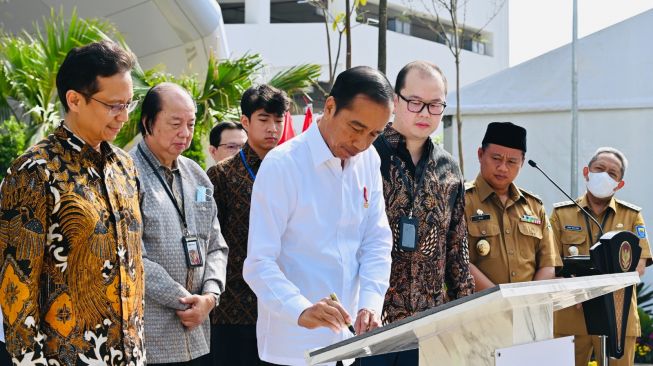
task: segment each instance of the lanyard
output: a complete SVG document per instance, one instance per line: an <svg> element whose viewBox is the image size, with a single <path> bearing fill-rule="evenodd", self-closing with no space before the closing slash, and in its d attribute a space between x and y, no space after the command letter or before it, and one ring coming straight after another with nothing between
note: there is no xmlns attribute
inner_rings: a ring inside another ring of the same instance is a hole
<svg viewBox="0 0 653 366"><path fill-rule="evenodd" d="M405 169L404 169L400 160L397 155L392 155L392 159L393 163L396 167L401 178L403 182L406 187L409 197L410 205L409 218L412 218L413 214L414 204L416 197L421 188L423 184L424 178L426 174L426 168L421 169L419 176L415 177L416 184L413 186L408 179ZM391 151L392 151L391 147L385 136L381 136L382 140ZM416 165L416 175L418 169Z"/></svg>
<svg viewBox="0 0 653 366"><path fill-rule="evenodd" d="M180 208L177 200L174 196L171 190L172 188L166 183L161 175L158 170L146 155L142 149L140 145L138 147L139 151L142 156L147 162L154 172L160 182L164 188L167 194L173 203L175 208L177 212L181 218L184 228L184 235L188 235L189 232L183 208L183 184L180 185L181 189L182 207ZM181 174L179 177L181 183Z"/></svg>
<svg viewBox="0 0 653 366"><path fill-rule="evenodd" d="M253 181L256 179L256 175L255 174L248 163L247 162L245 156L244 151L241 149L239 153L241 160L244 166L248 172Z"/></svg>
<svg viewBox="0 0 653 366"><path fill-rule="evenodd" d="M583 215L585 219L589 237L590 241L590 246L591 246L595 243L590 224L589 218L585 215ZM610 211L608 210L607 209L603 220L601 224L601 232L604 229L607 222L608 218L610 215Z"/></svg>

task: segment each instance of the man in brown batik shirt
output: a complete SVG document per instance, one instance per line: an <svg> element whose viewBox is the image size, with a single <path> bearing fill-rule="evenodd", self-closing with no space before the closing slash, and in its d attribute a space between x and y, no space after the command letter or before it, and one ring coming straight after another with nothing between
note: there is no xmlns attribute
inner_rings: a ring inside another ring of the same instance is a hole
<svg viewBox="0 0 653 366"><path fill-rule="evenodd" d="M393 234L392 265L389 288L386 294L382 316L385 325L444 303L450 298L455 299L472 294L474 287L474 282L469 270L466 223L464 219L464 186L462 174L455 160L439 146L433 143L429 136L438 128L446 103L446 80L440 69L436 65L423 61L417 61L408 64L399 72L395 86L395 118L393 123L388 125L374 144L380 156L386 211ZM418 350L412 350L360 359L356 362L361 365L418 365ZM417 234L413 237L409 234L413 230Z"/></svg>
<svg viewBox="0 0 653 366"><path fill-rule="evenodd" d="M242 278L243 265L247 252L250 206L253 183L262 161L266 154L278 144L283 128L284 114L289 108L290 102L285 93L268 85L263 84L249 89L244 93L241 102L241 122L248 134L247 141L238 153L222 161L206 172L214 186L214 197L218 207L218 216L225 240L230 249L227 270L227 287L221 298L220 306L211 314L213 324L211 340L211 350L214 365L235 366L245 366L259 364L256 334L257 304L256 296Z"/></svg>
<svg viewBox="0 0 653 366"><path fill-rule="evenodd" d="M104 41L73 49L68 53L57 74L57 88L65 113L65 120L53 133L29 149L13 162L0 190L0 304L3 313L7 349L15 364L66 365L106 364L111 365L145 365L143 309L144 285L141 240L142 223L138 197L139 183L133 161L124 151L109 144L116 136L135 106L130 71L134 64L133 56L112 42Z"/></svg>

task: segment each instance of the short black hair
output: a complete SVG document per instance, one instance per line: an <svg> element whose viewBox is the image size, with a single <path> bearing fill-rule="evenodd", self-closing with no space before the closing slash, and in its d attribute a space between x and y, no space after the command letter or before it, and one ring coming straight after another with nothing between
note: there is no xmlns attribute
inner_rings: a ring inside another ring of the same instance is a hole
<svg viewBox="0 0 653 366"><path fill-rule="evenodd" d="M244 130L242 124L235 122L227 121L223 121L225 122L220 122L213 127L210 132L209 139L210 145L217 148L220 145L222 132L226 130Z"/></svg>
<svg viewBox="0 0 653 366"><path fill-rule="evenodd" d="M338 75L330 92L329 96L334 98L336 106L336 115L339 110L348 108L352 103L354 98L360 95L364 95L379 104L389 104L392 102L394 95L392 87L386 76L379 71L368 66L357 66L344 71Z"/></svg>
<svg viewBox="0 0 653 366"><path fill-rule="evenodd" d="M84 46L74 48L68 52L57 73L56 80L56 84L59 98L66 112L70 111L66 101L66 95L67 91L72 90L76 91L84 95L87 102L91 96L99 91L98 81L97 77L109 77L121 73L130 71L136 63L134 55L120 47L117 43L106 40L98 42L94 42Z"/></svg>
<svg viewBox="0 0 653 366"><path fill-rule="evenodd" d="M394 89L396 94L400 94L405 85L405 80L407 76L408 72L414 69L426 73L433 72L437 74L441 77L444 84L444 93L446 97L448 89L448 85L447 80L444 74L440 68L436 64L425 61L418 60L409 63L402 68L399 72L397 76Z"/></svg>
<svg viewBox="0 0 653 366"><path fill-rule="evenodd" d="M164 82L151 87L146 94L143 100L138 126L140 133L144 136L152 133L152 128L157 115L162 109L162 101L161 94L164 90L168 90L171 88L177 88L186 92L194 103L194 101L189 92L184 88L176 84L168 82Z"/></svg>
<svg viewBox="0 0 653 366"><path fill-rule="evenodd" d="M262 84L257 86L252 86L245 91L241 99L241 112L249 119L256 110L263 109L268 113L272 113L282 117L290 108L290 100L285 92L269 85L265 84Z"/></svg>

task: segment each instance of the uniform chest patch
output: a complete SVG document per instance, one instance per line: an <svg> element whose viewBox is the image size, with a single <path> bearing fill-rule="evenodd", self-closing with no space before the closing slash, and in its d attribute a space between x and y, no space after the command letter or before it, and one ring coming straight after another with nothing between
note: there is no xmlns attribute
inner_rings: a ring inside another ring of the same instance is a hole
<svg viewBox="0 0 653 366"><path fill-rule="evenodd" d="M582 227L578 226L570 225L565 225L564 229L570 231L582 231Z"/></svg>

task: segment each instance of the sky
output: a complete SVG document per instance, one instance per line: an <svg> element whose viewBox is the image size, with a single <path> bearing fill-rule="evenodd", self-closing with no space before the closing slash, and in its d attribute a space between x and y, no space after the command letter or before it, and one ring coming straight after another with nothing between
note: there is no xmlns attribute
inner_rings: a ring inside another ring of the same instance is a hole
<svg viewBox="0 0 653 366"><path fill-rule="evenodd" d="M572 18L573 0L509 0L510 52L509 61L510 67L571 42L572 38ZM653 8L653 0L578 0L578 37L581 38L587 35Z"/></svg>

